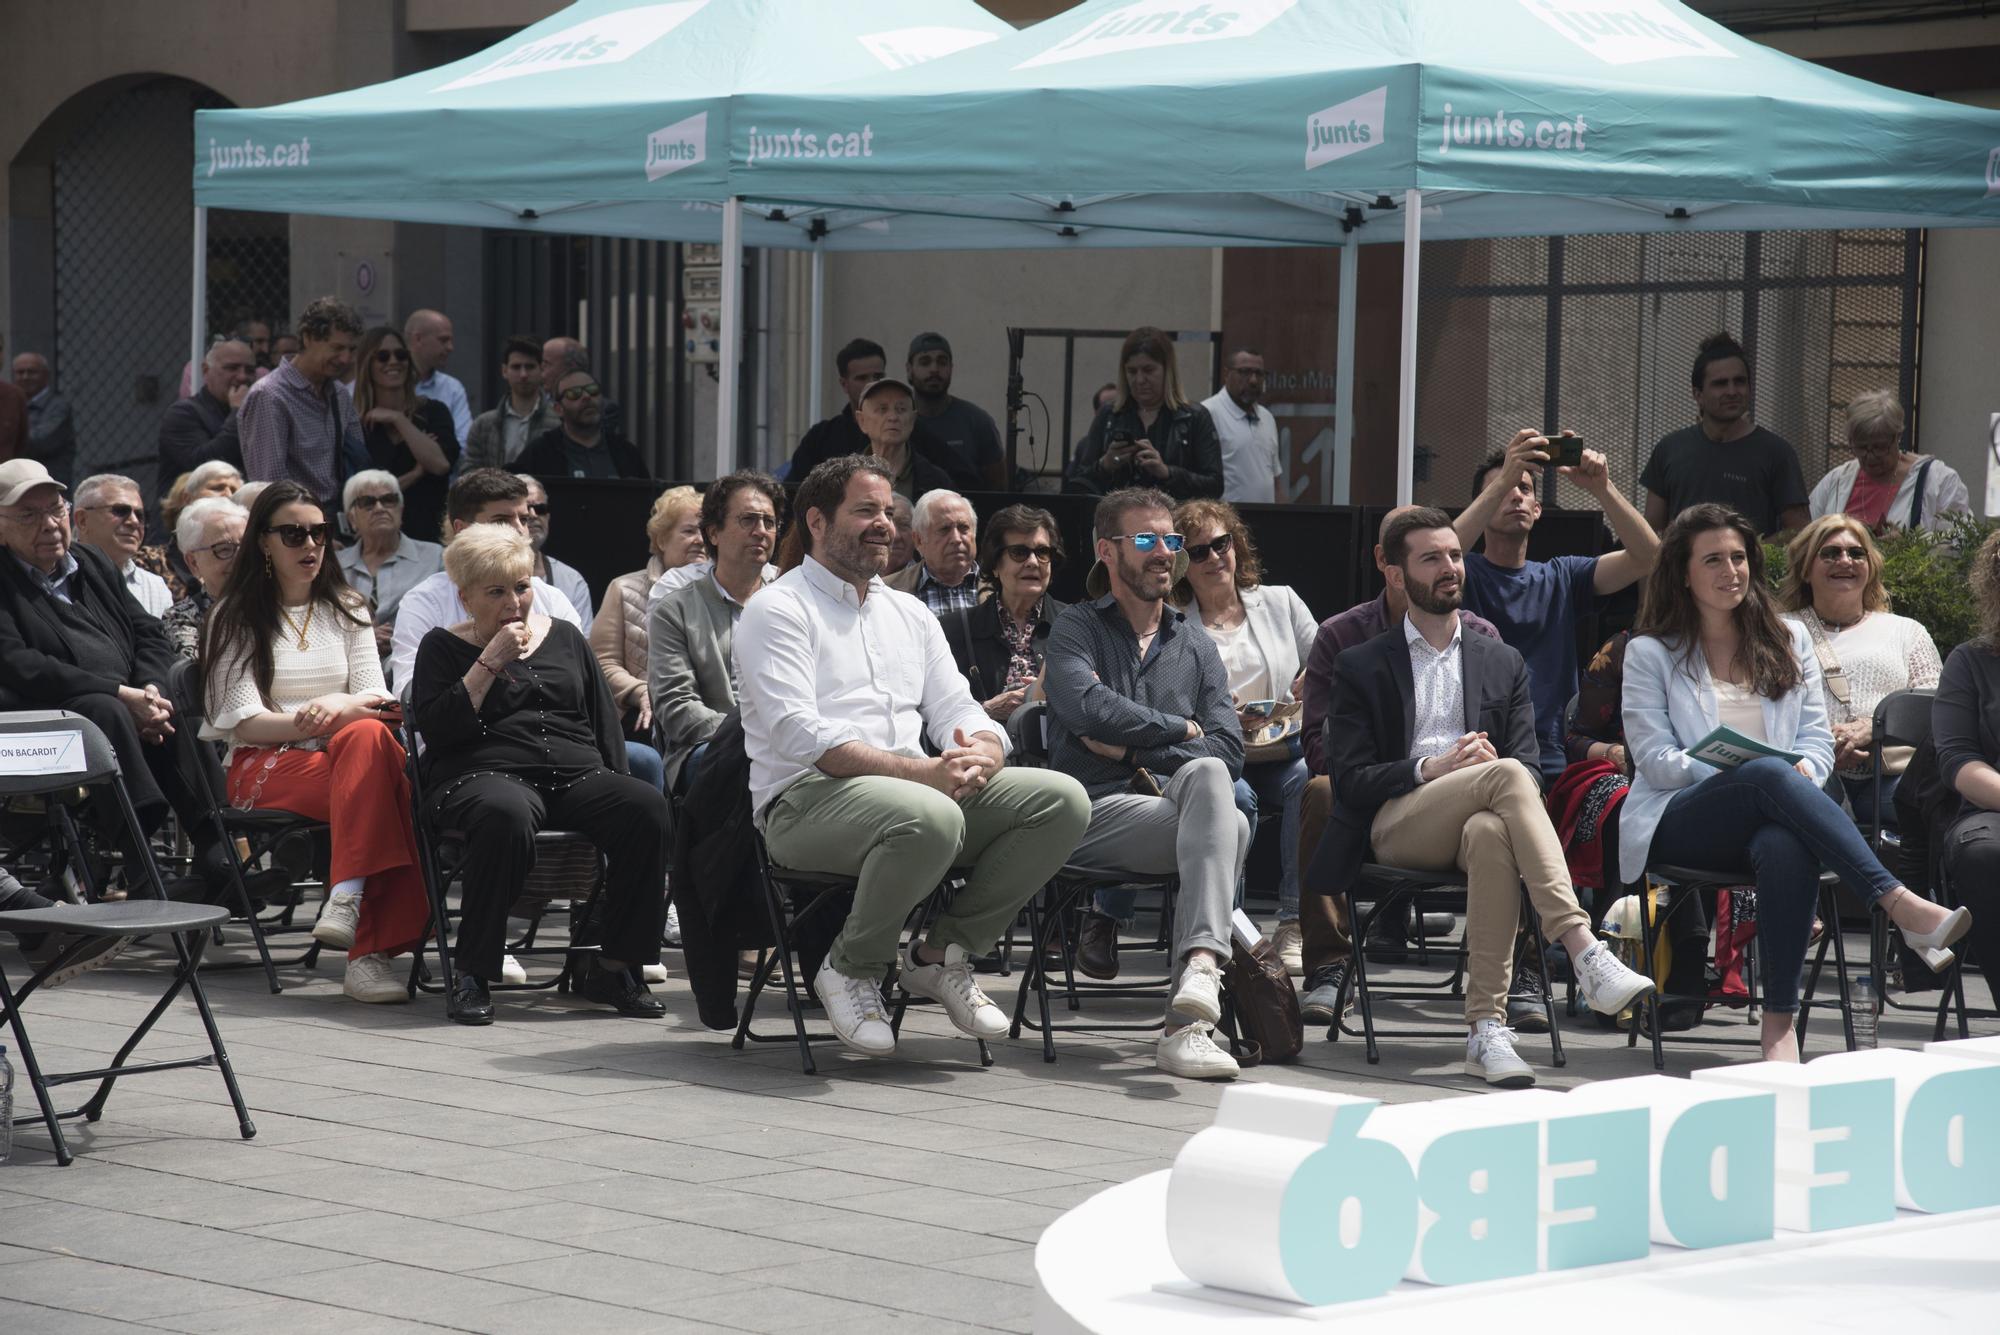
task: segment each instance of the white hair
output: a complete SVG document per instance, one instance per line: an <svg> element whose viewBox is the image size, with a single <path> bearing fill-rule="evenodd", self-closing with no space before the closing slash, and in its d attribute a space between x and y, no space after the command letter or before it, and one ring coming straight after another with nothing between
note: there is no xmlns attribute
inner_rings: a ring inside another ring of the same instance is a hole
<svg viewBox="0 0 2000 1335"><path fill-rule="evenodd" d="M174 536L178 548L185 553L204 545L203 540L209 520L233 516L248 520L248 511L231 497L203 496L185 506L176 524Z"/></svg>
<svg viewBox="0 0 2000 1335"><path fill-rule="evenodd" d="M240 347L247 353L253 351L242 340L233 338L217 339L204 355L202 365L204 370L212 370L223 347Z"/></svg>
<svg viewBox="0 0 2000 1335"><path fill-rule="evenodd" d="M365 488L385 486L400 498L402 494L397 477L388 471L380 469L366 469L354 473L344 485L342 495L342 510L351 508L357 495Z"/></svg>
<svg viewBox="0 0 2000 1335"><path fill-rule="evenodd" d="M264 489L270 485L270 480L249 481L235 493L232 499L247 511L252 508Z"/></svg>
<svg viewBox="0 0 2000 1335"><path fill-rule="evenodd" d="M528 487L531 492L541 492L546 498L547 494L545 487L536 476L528 474L514 474L516 478Z"/></svg>
<svg viewBox="0 0 2000 1335"><path fill-rule="evenodd" d="M912 521L914 530L921 533L928 530L937 509L945 504L956 502L970 506L963 496L953 491L939 488L927 491L914 503Z"/></svg>
<svg viewBox="0 0 2000 1335"><path fill-rule="evenodd" d="M142 495L137 483L131 478L121 475L105 473L90 476L78 483L73 494L73 504L78 508L88 508L95 505L100 494L118 488L127 488Z"/></svg>
<svg viewBox="0 0 2000 1335"><path fill-rule="evenodd" d="M241 470L224 460L212 459L202 463L189 473L182 489L182 496L196 496L214 479L226 475L236 477L240 485L242 478Z"/></svg>

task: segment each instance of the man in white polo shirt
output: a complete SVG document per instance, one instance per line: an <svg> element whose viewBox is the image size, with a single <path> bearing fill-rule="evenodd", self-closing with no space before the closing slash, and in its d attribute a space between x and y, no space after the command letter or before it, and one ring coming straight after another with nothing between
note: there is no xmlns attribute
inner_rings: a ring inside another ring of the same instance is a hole
<svg viewBox="0 0 2000 1335"><path fill-rule="evenodd" d="M1260 402L1264 389L1265 367L1260 352L1241 347L1227 357L1224 370L1224 389L1203 403L1213 422L1221 447L1224 478L1223 498L1233 503L1267 503L1284 501L1277 429L1273 415Z"/></svg>

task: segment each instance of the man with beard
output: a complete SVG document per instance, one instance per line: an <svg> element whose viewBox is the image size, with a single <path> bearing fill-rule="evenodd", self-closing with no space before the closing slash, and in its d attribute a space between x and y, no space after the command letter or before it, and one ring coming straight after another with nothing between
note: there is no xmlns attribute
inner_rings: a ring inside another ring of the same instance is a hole
<svg viewBox="0 0 2000 1335"><path fill-rule="evenodd" d="M1754 424L1750 413L1751 377L1746 351L1732 336L1720 332L1703 341L1693 366L1692 385L1698 423L1667 435L1657 444L1639 480L1647 490L1645 517L1656 531L1662 531L1683 509L1701 502L1720 502L1743 513L1763 535L1802 528L1811 516L1796 449L1777 434Z"/></svg>
<svg viewBox="0 0 2000 1335"><path fill-rule="evenodd" d="M974 982L971 960L990 951L1024 905L1062 865L1089 821L1089 803L1077 781L1053 770L1005 768L1005 730L973 699L934 616L918 601L888 589L881 579L894 533L890 469L873 456L847 455L813 468L795 498L806 553L801 564L751 599L737 624L733 646L754 813L774 861L787 867L856 876L853 905L813 982L841 1043L865 1055L888 1056L896 1045L879 984L896 958L904 920L956 864L970 871L921 941L913 937L900 962L899 982L910 993L939 1002L960 1032L983 1039L1005 1034L1009 1021ZM925 754L926 737L940 754Z"/></svg>
<svg viewBox="0 0 2000 1335"><path fill-rule="evenodd" d="M559 376L553 396L562 424L545 432L526 447L513 463L515 472L546 477L570 477L600 479L623 478L651 479L650 473L637 447L603 424L601 390L593 373L587 369L570 369Z"/></svg>
<svg viewBox="0 0 2000 1335"><path fill-rule="evenodd" d="M939 333L925 331L910 341L905 372L914 391L917 420L957 458L962 467L975 472L984 488L995 491L1007 491L1004 453L996 423L983 409L950 393L954 367L950 343Z"/></svg>
<svg viewBox="0 0 2000 1335"><path fill-rule="evenodd" d="M1234 804L1233 785L1243 766L1243 738L1219 652L1198 621L1166 603L1167 594L1187 568L1180 534L1172 531L1172 499L1153 488L1114 490L1098 503L1093 522L1097 560L1084 585L1091 600L1064 610L1051 629L1044 662L1052 768L1079 778L1092 799L1090 826L1069 861L1109 872L1178 874L1180 886L1174 908L1173 978L1156 1062L1161 1069L1186 1078L1229 1079L1239 1073L1238 1064L1209 1037L1221 1014L1221 963L1230 953L1230 918L1237 883L1250 848L1251 825Z"/></svg>
<svg viewBox="0 0 2000 1335"><path fill-rule="evenodd" d="M1519 652L1483 636L1464 634L1458 611L1465 571L1461 544L1444 511L1421 507L1397 516L1384 530L1385 577L1408 601L1402 625L1342 653L1335 664L1331 707L1325 727L1326 766L1334 786L1336 805L1307 878L1313 893L1333 893L1352 882L1371 845L1380 862L1420 869L1464 871L1467 879L1466 1072L1501 1088L1533 1085L1535 1072L1516 1054L1505 1016L1519 906L1518 887L1525 883L1546 937L1560 940L1574 962L1579 991L1592 1009L1614 1016L1653 985L1627 968L1592 933L1574 894L1560 842L1548 818L1536 774L1539 754L1525 666Z"/></svg>

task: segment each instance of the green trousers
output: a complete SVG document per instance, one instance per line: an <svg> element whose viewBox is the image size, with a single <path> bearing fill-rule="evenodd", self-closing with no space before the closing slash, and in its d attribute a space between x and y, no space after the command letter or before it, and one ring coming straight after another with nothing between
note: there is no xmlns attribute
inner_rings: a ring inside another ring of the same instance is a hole
<svg viewBox="0 0 2000 1335"><path fill-rule="evenodd" d="M796 781L771 802L763 816L766 843L773 861L784 867L857 876L854 905L827 956L835 970L848 977L882 980L895 958L909 911L931 894L954 866L968 868L965 881L927 935L934 948L957 943L969 956L988 953L1019 912L1064 863L1090 822L1091 804L1081 785L1069 776L1045 769L1004 767L984 789L961 802L917 782L878 776L839 779L815 774Z"/></svg>

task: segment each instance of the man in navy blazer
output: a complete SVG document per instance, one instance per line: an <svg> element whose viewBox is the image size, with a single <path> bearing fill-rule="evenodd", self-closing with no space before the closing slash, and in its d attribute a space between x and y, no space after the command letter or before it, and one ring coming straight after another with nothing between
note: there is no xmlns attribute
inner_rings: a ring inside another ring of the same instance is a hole
<svg viewBox="0 0 2000 1335"><path fill-rule="evenodd" d="M1594 939L1576 899L1559 841L1546 813L1536 772L1539 752L1525 666L1519 652L1484 636L1464 634L1458 610L1465 575L1462 545L1443 511L1419 507L1394 518L1384 530L1385 578L1408 602L1401 624L1338 656L1323 751L1337 800L1308 877L1309 888L1324 895L1350 883L1372 844L1377 860L1414 869L1463 871L1468 881L1466 1018L1469 1028L1465 1071L1504 1088L1534 1084L1534 1072L1515 1052L1506 1014L1521 885L1525 884L1547 937L1562 939L1576 965L1579 989L1591 1008L1614 1015L1653 987Z"/></svg>

